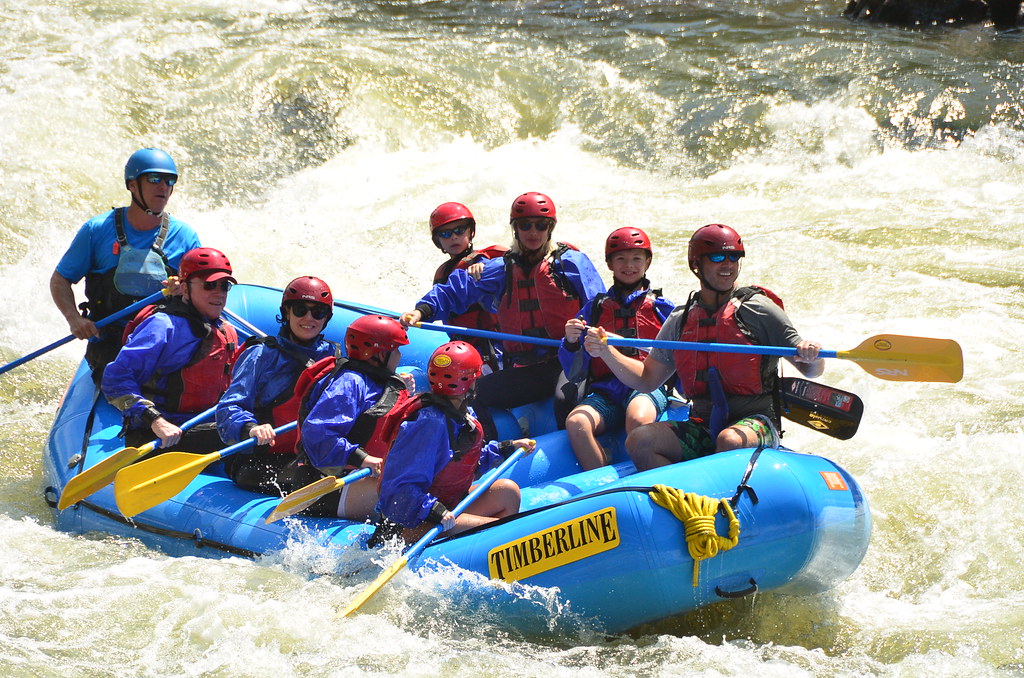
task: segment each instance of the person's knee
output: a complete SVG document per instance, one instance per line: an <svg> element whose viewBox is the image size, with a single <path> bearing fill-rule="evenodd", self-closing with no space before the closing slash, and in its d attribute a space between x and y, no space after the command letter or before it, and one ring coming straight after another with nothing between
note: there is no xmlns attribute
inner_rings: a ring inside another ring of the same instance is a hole
<svg viewBox="0 0 1024 678"><path fill-rule="evenodd" d="M596 412L584 407L577 407L570 412L566 419L566 429L571 437L588 434L592 435L596 432L597 424Z"/></svg>
<svg viewBox="0 0 1024 678"><path fill-rule="evenodd" d="M740 427L730 427L721 431L716 440L716 451L721 452L751 446L750 438L744 428Z"/></svg>
<svg viewBox="0 0 1024 678"><path fill-rule="evenodd" d="M658 430L660 426L648 424L650 425L639 426L628 434L625 443L627 452L636 466L642 470L651 467L650 463L664 448L662 431Z"/></svg>

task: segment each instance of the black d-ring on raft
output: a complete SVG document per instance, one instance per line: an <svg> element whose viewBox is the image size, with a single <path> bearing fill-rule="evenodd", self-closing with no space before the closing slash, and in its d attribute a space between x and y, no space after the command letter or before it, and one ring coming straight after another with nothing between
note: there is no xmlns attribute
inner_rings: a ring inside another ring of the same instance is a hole
<svg viewBox="0 0 1024 678"><path fill-rule="evenodd" d="M751 578L749 579L750 587L737 591L726 592L716 585L715 592L719 597L729 599L735 599L744 597L756 593L758 589L755 579Z"/></svg>

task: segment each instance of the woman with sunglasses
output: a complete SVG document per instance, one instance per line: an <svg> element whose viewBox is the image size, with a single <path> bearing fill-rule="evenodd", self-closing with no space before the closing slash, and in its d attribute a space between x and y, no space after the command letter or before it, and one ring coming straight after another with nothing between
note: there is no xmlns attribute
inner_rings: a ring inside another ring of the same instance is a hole
<svg viewBox="0 0 1024 678"><path fill-rule="evenodd" d="M174 275L185 252L200 247L199 238L191 227L164 211L178 179L178 170L171 156L159 149L143 148L130 155L124 169L124 183L132 198L129 206L114 209L92 218L81 227L52 274L49 285L53 301L68 323L71 333L78 339L94 339L87 344L85 356L99 384L104 367L117 355L127 320L96 329L95 322L117 312L138 300L160 291L164 281ZM72 285L84 278L86 301L77 306Z"/></svg>
<svg viewBox="0 0 1024 678"><path fill-rule="evenodd" d="M158 437L161 451L209 452L223 447L214 423L196 425L183 434L179 424L214 406L229 384L237 341L235 329L220 318L231 286L236 283L229 259L221 252L212 248L196 248L184 254L178 273L181 295L142 310L125 329L125 345L106 369L101 384L103 394L111 404L121 411L124 418L126 445L136 447Z"/></svg>
<svg viewBox="0 0 1024 678"><path fill-rule="evenodd" d="M403 315L403 323L410 324L465 312L472 304L483 303L496 310L500 328L503 333L560 340L564 337L565 322L576 315L582 306L604 290L604 284L590 259L571 245L554 241L552 236L557 220L555 204L547 195L530 191L516 198L511 208L510 217L514 240L510 251L501 258L487 261L478 281L465 271L455 270L445 283L435 285L418 303L415 310ZM556 396L555 418L560 428L575 402L576 386L564 391L556 388L562 371L555 346L541 346L528 342L504 341L503 370L485 376L478 381L474 404L489 440L498 435L488 407L510 408Z"/></svg>
<svg viewBox="0 0 1024 678"><path fill-rule="evenodd" d="M303 276L293 280L284 288L278 321L281 327L276 337L251 337L240 347L230 385L217 404L216 421L221 438L226 445L254 437L258 444L246 453L233 455L225 461L225 470L231 479L244 489L273 494L278 493L278 475L295 457L296 432L275 436L274 428L295 421L299 410L299 400L294 392L296 383L303 370L319 360L334 354L337 346L323 338L323 332L333 314L333 295L327 283L317 277Z"/></svg>
<svg viewBox="0 0 1024 678"><path fill-rule="evenodd" d="M609 335L603 328L588 329L584 347L593 357L602 359L623 383L642 392L651 392L676 374L679 390L691 400L690 418L686 421L656 422L635 428L627 437L626 449L640 471L719 452L745 447L778 445L779 412L775 404L779 357L753 354L654 349L644 362L629 358L602 341ZM783 309L782 301L768 289L754 286L737 288L740 262L746 253L742 239L734 229L719 223L699 227L688 243L688 264L700 283L700 290L692 294L685 305L674 308L656 338L662 340L796 347L799 355L787 359L807 377L814 378L823 373L824 361L817 357L820 344L802 339Z"/></svg>
<svg viewBox="0 0 1024 678"><path fill-rule="evenodd" d="M476 232L475 219L469 209L461 203L447 202L440 205L431 213L429 222L433 244L449 256L449 260L440 265L434 275L433 284L445 283L455 270L464 270L478 280L483 270L485 261L503 256L510 248L494 245L478 250L474 249L473 242ZM497 332L499 326L495 315L484 304L478 303L471 306L470 310L450 318L448 323L457 326ZM500 362L500 351L491 340L473 337L462 337L452 334L451 339L463 339L477 349L489 371L498 370Z"/></svg>

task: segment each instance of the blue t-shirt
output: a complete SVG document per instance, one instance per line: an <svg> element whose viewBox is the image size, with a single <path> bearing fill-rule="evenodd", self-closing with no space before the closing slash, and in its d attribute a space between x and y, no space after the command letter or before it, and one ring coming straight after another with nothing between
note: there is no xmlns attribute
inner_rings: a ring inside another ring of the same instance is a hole
<svg viewBox="0 0 1024 678"><path fill-rule="evenodd" d="M74 284L90 273L102 273L117 267L118 257L113 248L117 240L114 218L114 209L89 220L80 228L68 249L56 266L57 273ZM172 268L177 269L181 258L188 251L201 246L198 236L189 225L169 215L169 227L163 250ZM140 231L131 226L126 217L124 228L129 247L148 250L154 242L159 231L159 227L146 231Z"/></svg>

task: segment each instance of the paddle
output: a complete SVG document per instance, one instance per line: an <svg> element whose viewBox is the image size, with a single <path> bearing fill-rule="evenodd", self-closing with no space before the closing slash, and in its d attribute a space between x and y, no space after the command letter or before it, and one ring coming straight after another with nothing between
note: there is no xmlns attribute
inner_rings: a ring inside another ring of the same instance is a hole
<svg viewBox="0 0 1024 678"><path fill-rule="evenodd" d="M358 609L381 588L386 584L413 559L419 555L442 530L441 524L433 527L408 550L405 554L378 576L370 586L356 597L342 612L340 616L347 616ZM499 475L503 473L522 457L525 453L524 448L519 448L498 467L483 477L477 485L473 487L469 493L452 511L456 517L481 496L493 483Z"/></svg>
<svg viewBox="0 0 1024 678"><path fill-rule="evenodd" d="M784 377L780 381L782 404L782 414L787 419L841 440L846 440L852 437L857 431L863 411L863 404L860 398L855 394L799 378Z"/></svg>
<svg viewBox="0 0 1024 678"><path fill-rule="evenodd" d="M113 482L118 471L134 463L159 447L161 441L157 439L138 448L127 447L113 454L69 480L62 491L57 507L62 510L80 501ZM215 405L179 426L183 432L208 419L217 410Z"/></svg>
<svg viewBox="0 0 1024 678"><path fill-rule="evenodd" d="M327 476L292 492L282 499L278 506L265 520L265 525L300 512L317 501L320 497L340 489L346 484L357 481L370 475L372 471L368 468L362 468L339 479L334 476Z"/></svg>
<svg viewBox="0 0 1024 678"><path fill-rule="evenodd" d="M147 305L157 302L166 295L166 288L132 304L117 312L95 322L96 328L101 328L116 321L135 313ZM75 339L74 335L69 335L61 339L0 367L0 375Z"/></svg>
<svg viewBox="0 0 1024 678"><path fill-rule="evenodd" d="M467 336L518 342L557 347L561 345L561 340L557 339L517 335L458 326L454 326L438 323L419 322L414 325L419 328Z"/></svg>
<svg viewBox="0 0 1024 678"><path fill-rule="evenodd" d="M961 346L954 340L884 334L868 338L855 348L847 351L821 350L818 355L823 358L835 358L853 361L870 374L881 379L894 381L959 382L963 375L963 362ZM608 337L608 345L644 348L660 348L679 350L785 356L797 356L797 348L787 347L673 341Z"/></svg>
<svg viewBox="0 0 1024 678"><path fill-rule="evenodd" d="M126 517L131 517L156 505L178 494L209 465L239 451L255 445L256 439L250 438L218 451L207 454L195 454L179 452L170 452L122 469L115 477L115 499L120 512ZM296 421L274 428L275 434L279 435L296 428Z"/></svg>

